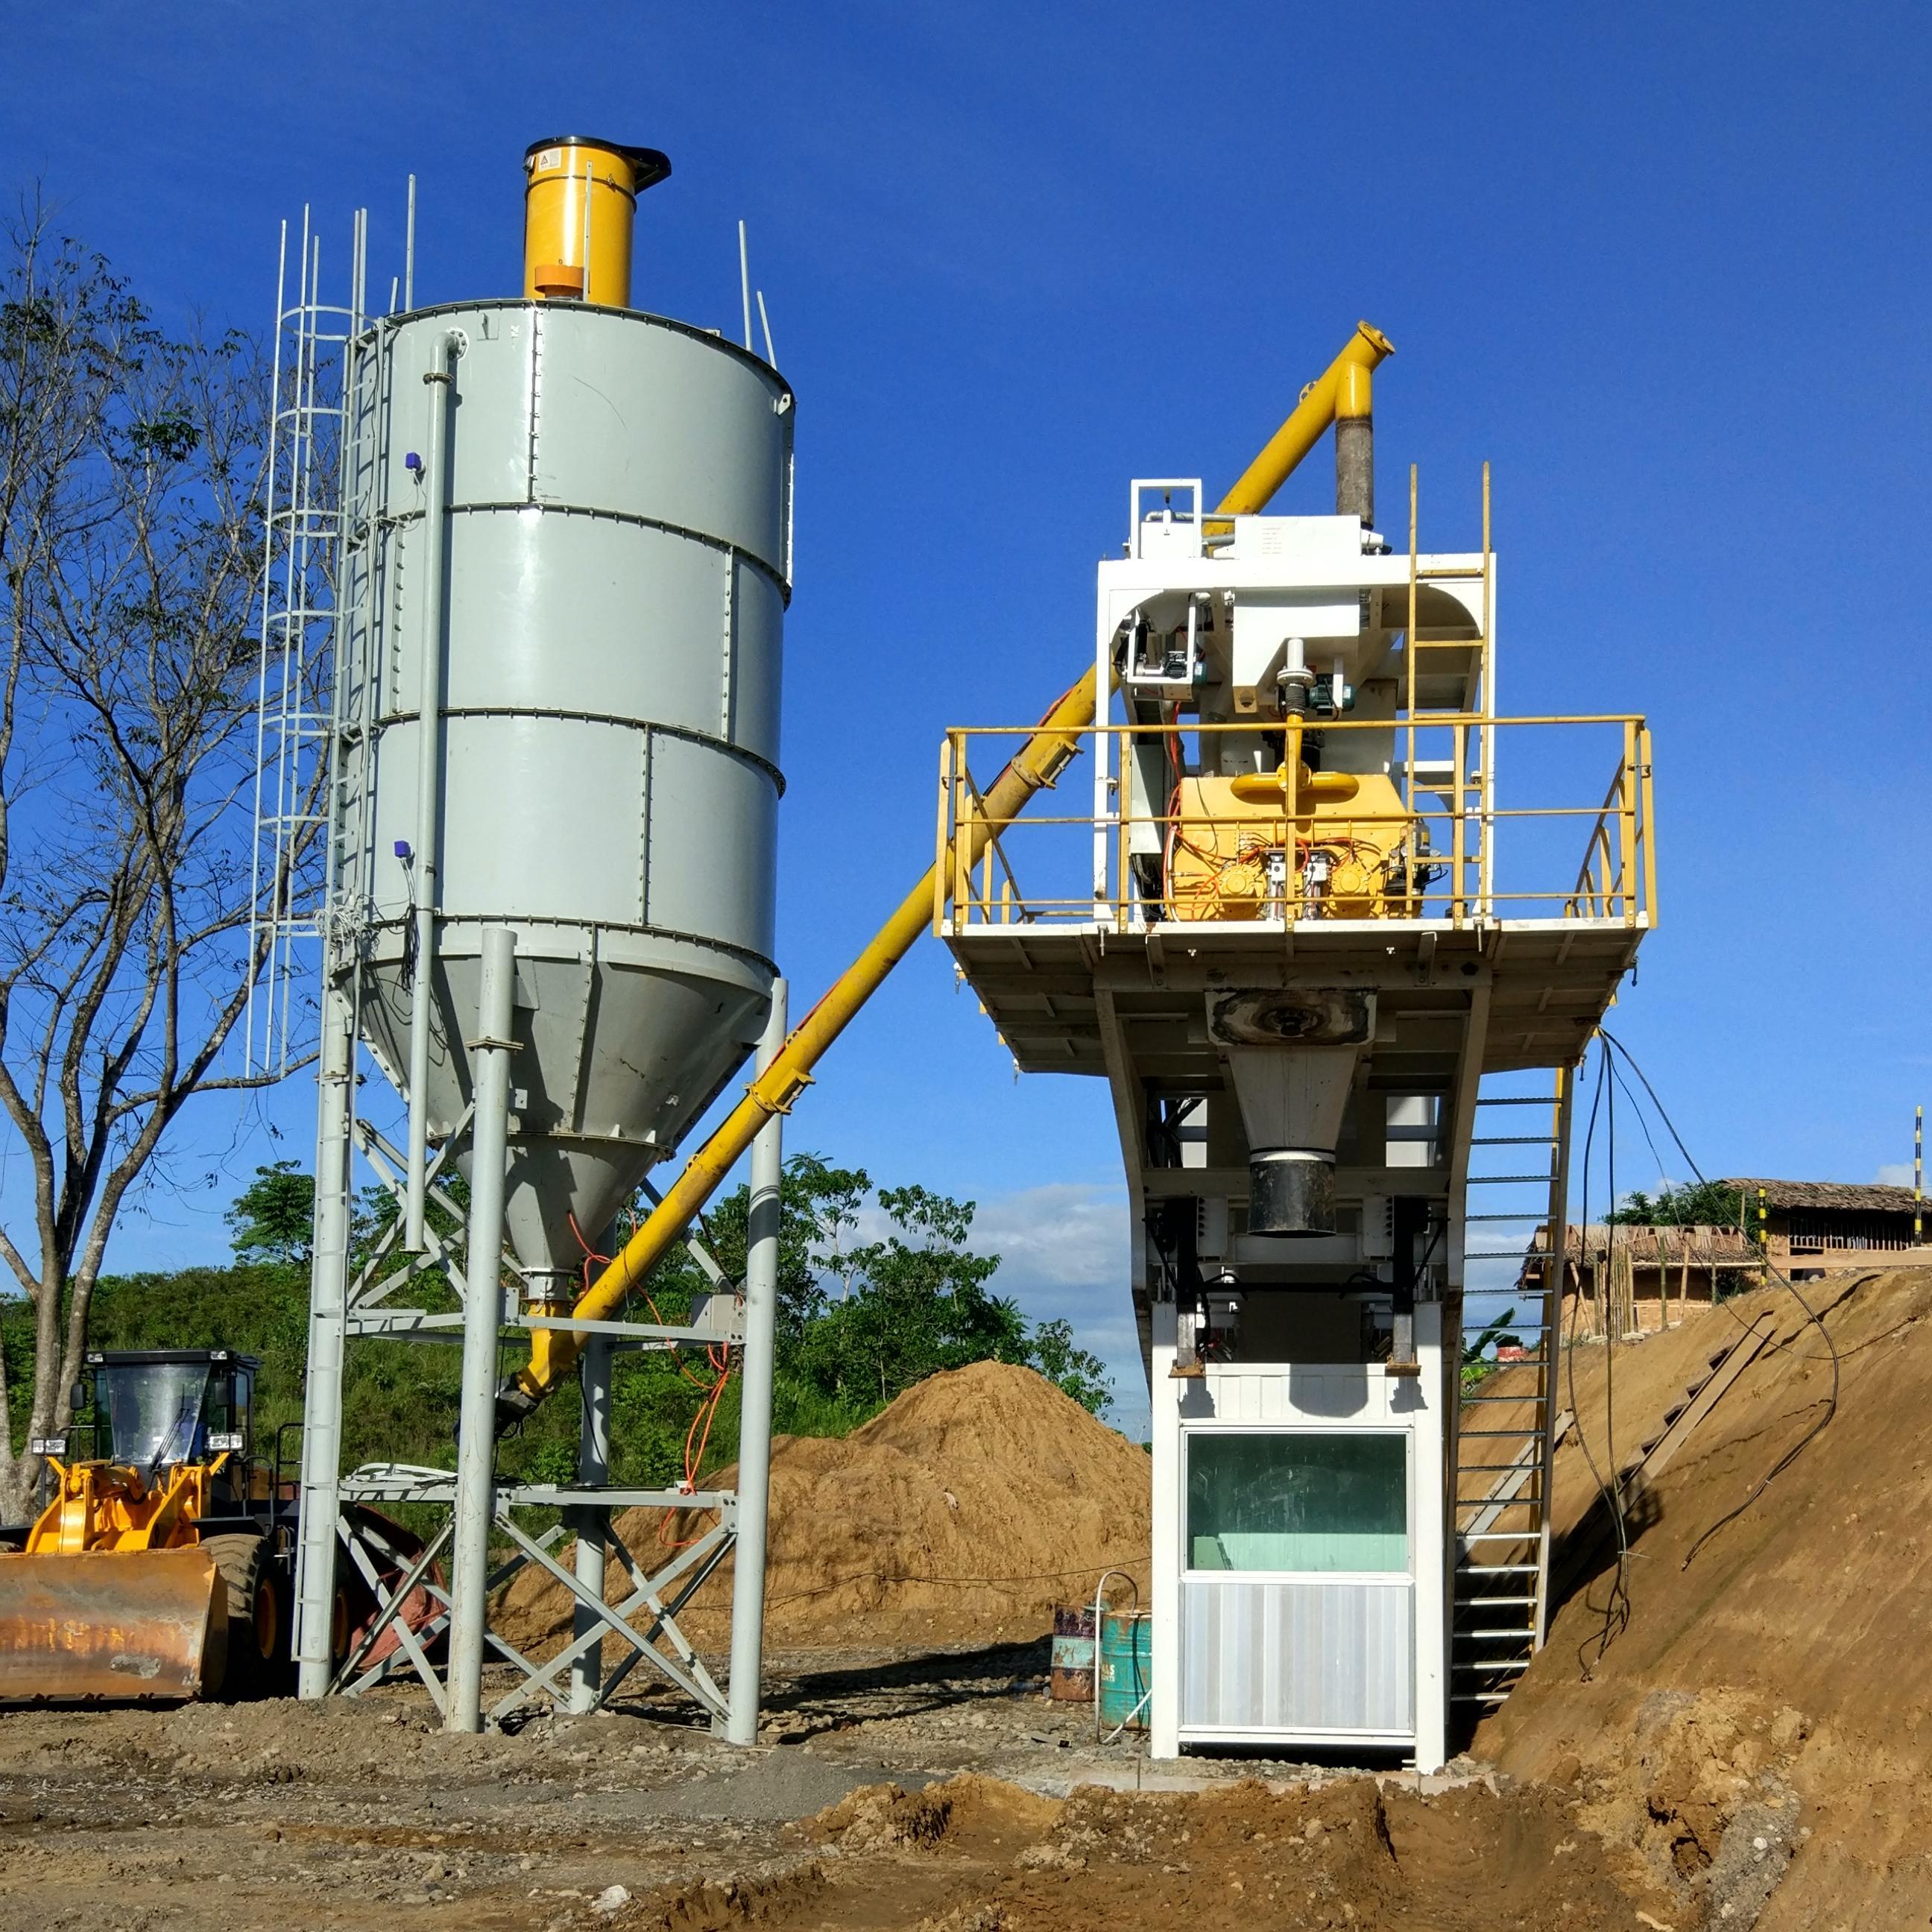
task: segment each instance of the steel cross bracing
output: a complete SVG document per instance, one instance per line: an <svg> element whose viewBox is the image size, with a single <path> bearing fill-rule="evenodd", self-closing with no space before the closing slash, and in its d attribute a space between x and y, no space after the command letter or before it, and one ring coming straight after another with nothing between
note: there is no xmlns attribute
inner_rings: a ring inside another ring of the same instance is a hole
<svg viewBox="0 0 1932 1932"><path fill-rule="evenodd" d="M736 1545L737 1499L731 1491L502 1484L495 1489L495 1530L513 1549L490 1573L490 1593L532 1564L570 1591L579 1627L566 1648L538 1665L492 1630L484 1636L488 1656L518 1670L521 1681L490 1709L493 1722L532 1699L547 1696L562 1708L594 1708L606 1701L640 1663L646 1664L722 1724L728 1702L676 1624L676 1614ZM339 1479L335 1537L377 1604L376 1614L328 1681L330 1692L351 1696L410 1669L446 1714L447 1689L429 1653L448 1631L451 1595L439 1568L453 1531L447 1519L419 1552L397 1542L394 1526L365 1506L405 1502L451 1508L457 1480L452 1470L374 1462ZM449 1216L452 1232L446 1238L426 1224L424 1252L399 1256L406 1188L404 1156L380 1130L356 1114L350 1098L338 1130L344 1176L352 1150L394 1199L398 1211L346 1286L336 1346L356 1336L462 1342L464 1315L388 1305L397 1290L437 1274L461 1304L466 1288L466 1228L461 1208L437 1183L464 1143L472 1118L467 1108L428 1163L428 1198ZM736 1286L694 1234L685 1243L704 1274L724 1294L724 1317L692 1324L590 1322L522 1312L507 1289L503 1326L522 1332L541 1326L591 1332L619 1351L742 1342L742 1307L728 1302ZM718 1512L718 1521L654 1573L647 1571L614 1528L613 1513L633 1508ZM594 1541L622 1564L632 1588L620 1602L607 1604L549 1552L568 1532ZM535 1508L561 1509L565 1521L534 1537L517 1522L514 1511ZM616 1664L604 1670L599 1648L608 1636L621 1646ZM516 1265L506 1254L502 1273L514 1281Z"/></svg>
<svg viewBox="0 0 1932 1932"><path fill-rule="evenodd" d="M1573 1069L1558 1068L1548 1094L1525 1093L1522 1075L1508 1076L1508 1090L1479 1092L1472 1150L1507 1150L1483 1158L1484 1167L1499 1159L1510 1171L1468 1173L1469 1221L1498 1231L1489 1245L1466 1250L1466 1294L1479 1297L1478 1309L1465 1315L1465 1331L1478 1333L1493 1318L1481 1310L1505 1301L1514 1309L1506 1332L1528 1352L1461 1394L1454 1480L1454 1521L1450 1702L1475 1715L1502 1703L1544 1640L1547 1626L1551 1521L1550 1479L1555 1446L1570 1420L1557 1406L1562 1237L1552 1231L1538 1269L1522 1268L1536 1226L1559 1231L1565 1220ZM1480 1273L1506 1265L1514 1272L1507 1287L1479 1286ZM1521 1212L1504 1210L1509 1201L1524 1202Z"/></svg>
<svg viewBox="0 0 1932 1932"><path fill-rule="evenodd" d="M608 1700L638 1664L646 1664L722 1722L728 1702L676 1623L676 1614L732 1550L736 1540L735 1499L729 1492L569 1488L542 1484L505 1485L496 1492L496 1529L514 1547L488 1576L492 1595L526 1566L536 1565L568 1591L590 1627L544 1663L532 1661L494 1629L485 1634L490 1657L516 1670L520 1680L490 1708L493 1724L539 1696L548 1696L559 1709L585 1708L572 1697L572 1681L608 1635L625 1646L614 1667L598 1672L596 1705ZM419 1678L441 1712L447 1710L446 1686L428 1652L448 1634L452 1600L438 1566L451 1539L454 1519L446 1520L420 1551L412 1553L394 1541L388 1523L354 1504L405 1502L452 1504L455 1478L448 1470L392 1464L366 1466L342 1483L345 1508L337 1526L343 1550L376 1599L378 1611L336 1671L330 1690L350 1696L389 1680L406 1666ZM718 1511L718 1521L653 1573L647 1572L616 1531L610 1512L634 1508ZM619 1602L607 1603L550 1553L570 1532L596 1538L622 1563L632 1588ZM526 1507L560 1508L565 1520L534 1536L518 1523L512 1512ZM386 1632L393 1634L394 1647L371 1662Z"/></svg>

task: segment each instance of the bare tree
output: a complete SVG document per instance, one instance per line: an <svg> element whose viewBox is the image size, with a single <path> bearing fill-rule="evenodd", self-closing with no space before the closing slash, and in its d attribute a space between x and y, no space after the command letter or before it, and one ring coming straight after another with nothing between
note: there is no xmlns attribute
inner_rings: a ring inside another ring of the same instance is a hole
<svg viewBox="0 0 1932 1932"><path fill-rule="evenodd" d="M249 941L258 586L268 373L259 348L241 336L166 334L100 260L58 238L37 207L0 230L0 1108L31 1172L31 1203L5 1202L0 1254L36 1318L28 1438L58 1433L86 1345L89 1306L116 1217L160 1154L170 1127L196 1094L262 1083L233 1070L229 1047L262 960ZM0 1376L0 1514L16 1521L30 1503L41 1460L12 1450L15 1423Z"/></svg>

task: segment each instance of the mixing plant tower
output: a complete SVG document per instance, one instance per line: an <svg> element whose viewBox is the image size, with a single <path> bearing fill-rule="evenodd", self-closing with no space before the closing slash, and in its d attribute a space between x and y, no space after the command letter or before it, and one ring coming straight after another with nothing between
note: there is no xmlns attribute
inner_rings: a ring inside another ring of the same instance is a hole
<svg viewBox="0 0 1932 1932"><path fill-rule="evenodd" d="M1543 1637L1555 1296L1515 1323L1533 1386L1510 1400L1461 1396L1464 1298L1517 1261L1536 1220L1562 1226L1572 1068L1654 918L1648 737L1638 718L1510 718L1497 710L1496 579L1486 471L1477 548L1422 550L1412 472L1405 536L1388 541L1376 524L1370 386L1390 345L1364 323L1246 472L1217 504L1194 477L1136 480L1123 552L1100 564L1092 690L1103 694L1098 726L1069 737L1070 809L1021 820L976 776L1012 733L955 730L943 749L939 848L951 870L933 896L933 921L1022 1070L1087 1073L1106 1082L1125 1160L1133 1232L1132 1292L1152 1394L1151 1728L1156 1755L1216 1744L1390 1750L1431 1769L1444 1759L1453 1711L1498 1702ZM1332 424L1336 433L1336 514L1262 514L1285 478ZM1594 753L1610 788L1580 794L1573 772Z"/></svg>

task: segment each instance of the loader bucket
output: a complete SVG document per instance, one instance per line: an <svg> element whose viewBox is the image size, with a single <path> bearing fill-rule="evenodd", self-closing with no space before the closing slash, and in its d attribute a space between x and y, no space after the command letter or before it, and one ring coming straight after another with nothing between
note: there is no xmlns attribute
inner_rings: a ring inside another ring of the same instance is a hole
<svg viewBox="0 0 1932 1932"><path fill-rule="evenodd" d="M167 1550L0 1556L0 1701L81 1700L113 1702L189 1699L212 1695L220 1688L226 1661L228 1618L226 1584L211 1556L200 1546Z"/></svg>

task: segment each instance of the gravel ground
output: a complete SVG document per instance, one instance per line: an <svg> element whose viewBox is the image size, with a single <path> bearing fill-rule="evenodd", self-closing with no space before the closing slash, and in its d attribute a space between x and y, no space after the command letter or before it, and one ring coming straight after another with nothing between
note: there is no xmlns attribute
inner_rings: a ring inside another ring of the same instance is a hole
<svg viewBox="0 0 1932 1932"><path fill-rule="evenodd" d="M1475 1773L1430 1782L1430 1798L1412 1798L1413 1775L1375 1781L1326 1768L1237 1760L1151 1766L1137 1736L1096 1746L1090 1711L1048 1702L1045 1641L914 1657L880 1652L803 1652L775 1658L760 1745L739 1751L717 1742L674 1694L649 1694L595 1717L542 1717L482 1738L446 1736L422 1693L400 1686L326 1704L194 1705L170 1710L19 1709L0 1714L0 1932L81 1925L94 1932L412 1925L431 1928L724 1928L752 1919L787 1928L931 1926L932 1932L1170 1923L1201 1915L1203 1878L1187 1859L1158 1855L1201 1829L1186 1808L1206 1803L1245 1822L1218 1858L1213 1881L1273 1900L1281 1862L1252 1862L1272 1832L1310 1866L1292 1916L1264 1924L1430 1925L1388 1893L1380 1919L1356 1918L1349 1899L1396 1869L1382 1795L1411 1806L1498 1804ZM1108 1794L1055 1803L1079 1786L1111 1786L1125 1813L1074 1816ZM1298 1811L1284 1828L1266 1806L1342 1804L1330 1817ZM1458 1870L1470 1856L1460 1826L1448 1838ZM821 1814L848 1821L834 1832L806 1822ZM1606 1924L1591 1910L1565 1925Z"/></svg>

